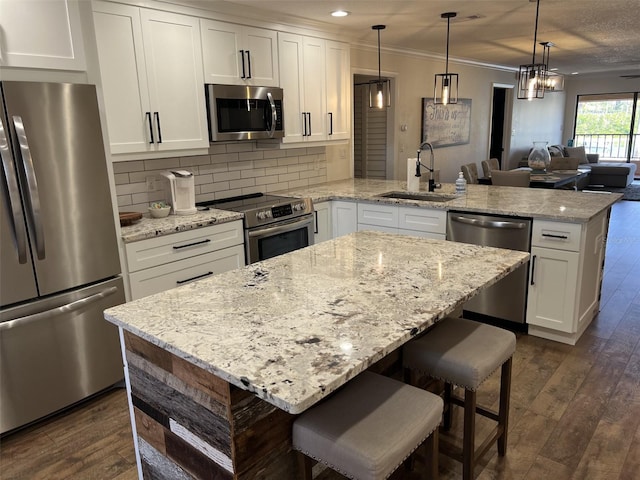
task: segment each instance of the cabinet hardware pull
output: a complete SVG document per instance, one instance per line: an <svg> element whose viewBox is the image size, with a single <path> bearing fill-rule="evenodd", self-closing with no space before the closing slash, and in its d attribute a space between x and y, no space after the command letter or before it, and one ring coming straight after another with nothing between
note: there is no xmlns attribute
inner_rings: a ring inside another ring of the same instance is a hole
<svg viewBox="0 0 640 480"><path fill-rule="evenodd" d="M155 143L154 138L152 125L151 112L146 112L146 115L148 122L150 137L150 142L148 143L152 144Z"/></svg>
<svg viewBox="0 0 640 480"><path fill-rule="evenodd" d="M213 274L212 270L203 274L199 275L183 280L177 280L176 283L178 285L192 281L209 276Z"/></svg>
<svg viewBox="0 0 640 480"><path fill-rule="evenodd" d="M311 112L308 112L308 124L309 122L308 136L312 136L312 131L311 116L312 116Z"/></svg>
<svg viewBox="0 0 640 480"><path fill-rule="evenodd" d="M250 79L252 78L252 73L250 55L250 51L248 50L246 50L247 63L248 69L248 76L245 78Z"/></svg>
<svg viewBox="0 0 640 480"><path fill-rule="evenodd" d="M530 285L535 285L534 274L535 276L535 267L536 255L533 255L532 257L531 270L531 280Z"/></svg>
<svg viewBox="0 0 640 480"><path fill-rule="evenodd" d="M329 115L330 123L330 128L329 135L333 135L333 114L334 113L330 112L327 114Z"/></svg>
<svg viewBox="0 0 640 480"><path fill-rule="evenodd" d="M242 63L242 73L241 77L242 79L246 79L245 61L244 56L244 50L240 50L241 57Z"/></svg>
<svg viewBox="0 0 640 480"><path fill-rule="evenodd" d="M543 233L542 234L543 237L547 237L561 239L568 239L568 236L564 235L560 235Z"/></svg>
<svg viewBox="0 0 640 480"><path fill-rule="evenodd" d="M176 246L173 246L173 249L177 250L190 247L208 243L211 241L210 239L206 239L204 240L188 244Z"/></svg>
<svg viewBox="0 0 640 480"><path fill-rule="evenodd" d="M314 233L314 234L318 234L319 232L318 216L318 212L316 211L314 211L315 222Z"/></svg>
<svg viewBox="0 0 640 480"><path fill-rule="evenodd" d="M306 112L302 112L303 120L303 132L302 136L305 137L307 136L307 126L306 117L307 113Z"/></svg>
<svg viewBox="0 0 640 480"><path fill-rule="evenodd" d="M159 114L158 112L154 112L154 116L155 118L158 131L158 144L162 143L161 127L160 125Z"/></svg>

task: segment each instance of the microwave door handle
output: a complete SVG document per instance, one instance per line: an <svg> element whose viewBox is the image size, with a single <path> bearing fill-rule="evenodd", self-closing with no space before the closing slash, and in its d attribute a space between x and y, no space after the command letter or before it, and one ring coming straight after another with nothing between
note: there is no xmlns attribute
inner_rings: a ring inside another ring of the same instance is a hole
<svg viewBox="0 0 640 480"><path fill-rule="evenodd" d="M0 155L7 186L8 202L11 212L14 239L16 243L19 264L25 264L27 261L27 239L23 213L14 161L9 145L7 136L2 119L0 117Z"/></svg>
<svg viewBox="0 0 640 480"><path fill-rule="evenodd" d="M13 116L12 118L21 152L22 163L27 185L27 190L30 207L29 217L33 228L36 246L37 258L42 261L46 256L43 225L41 215L41 209L36 176L31 153L23 121L20 116Z"/></svg>
<svg viewBox="0 0 640 480"><path fill-rule="evenodd" d="M277 120L277 112L275 103L272 96L271 92L267 92L267 98L269 102L271 110L271 126L269 132L269 138L273 138L275 131Z"/></svg>

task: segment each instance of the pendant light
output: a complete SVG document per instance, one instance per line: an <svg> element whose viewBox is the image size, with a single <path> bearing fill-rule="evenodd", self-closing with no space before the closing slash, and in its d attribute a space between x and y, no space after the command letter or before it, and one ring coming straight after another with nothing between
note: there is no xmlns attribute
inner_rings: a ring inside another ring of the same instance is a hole
<svg viewBox="0 0 640 480"><path fill-rule="evenodd" d="M517 98L530 100L544 98L544 81L547 69L545 63L535 63L538 22L539 16L539 10L540 0L537 0L532 60L531 64L524 65L520 65L518 76L518 85Z"/></svg>
<svg viewBox="0 0 640 480"><path fill-rule="evenodd" d="M372 29L377 31L378 39L378 79L369 81L369 108L380 108L389 107L391 103L390 100L390 79L382 79L381 74L381 60L380 37L380 31L386 28L386 25L373 25Z"/></svg>
<svg viewBox="0 0 640 480"><path fill-rule="evenodd" d="M545 67L543 78L543 80L545 91L550 91L554 90L554 83L551 77L553 75L550 70L550 50L554 43L550 42L540 42L539 44L543 46L543 63Z"/></svg>
<svg viewBox="0 0 640 480"><path fill-rule="evenodd" d="M445 69L445 74L435 74L434 91L434 104L456 104L458 97L458 74L454 73L449 73L448 68L449 46L450 19L456 17L457 13L455 12L447 12L441 14L441 18L446 18L447 20L446 58Z"/></svg>

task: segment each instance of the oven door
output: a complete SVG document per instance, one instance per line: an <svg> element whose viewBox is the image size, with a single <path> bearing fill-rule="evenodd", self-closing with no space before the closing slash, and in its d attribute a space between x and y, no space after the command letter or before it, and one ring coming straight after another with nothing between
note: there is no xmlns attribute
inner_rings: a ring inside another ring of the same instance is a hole
<svg viewBox="0 0 640 480"><path fill-rule="evenodd" d="M247 264L252 263L274 257L301 248L314 244L313 213L305 216L264 226L254 228L245 232L245 243Z"/></svg>

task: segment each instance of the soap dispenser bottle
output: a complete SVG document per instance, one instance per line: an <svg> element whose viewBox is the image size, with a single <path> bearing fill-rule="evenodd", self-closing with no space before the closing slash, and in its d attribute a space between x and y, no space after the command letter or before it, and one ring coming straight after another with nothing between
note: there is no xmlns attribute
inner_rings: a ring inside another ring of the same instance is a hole
<svg viewBox="0 0 640 480"><path fill-rule="evenodd" d="M456 195L463 195L466 193L466 189L467 183L462 172L459 172L458 177L455 182L455 189Z"/></svg>

